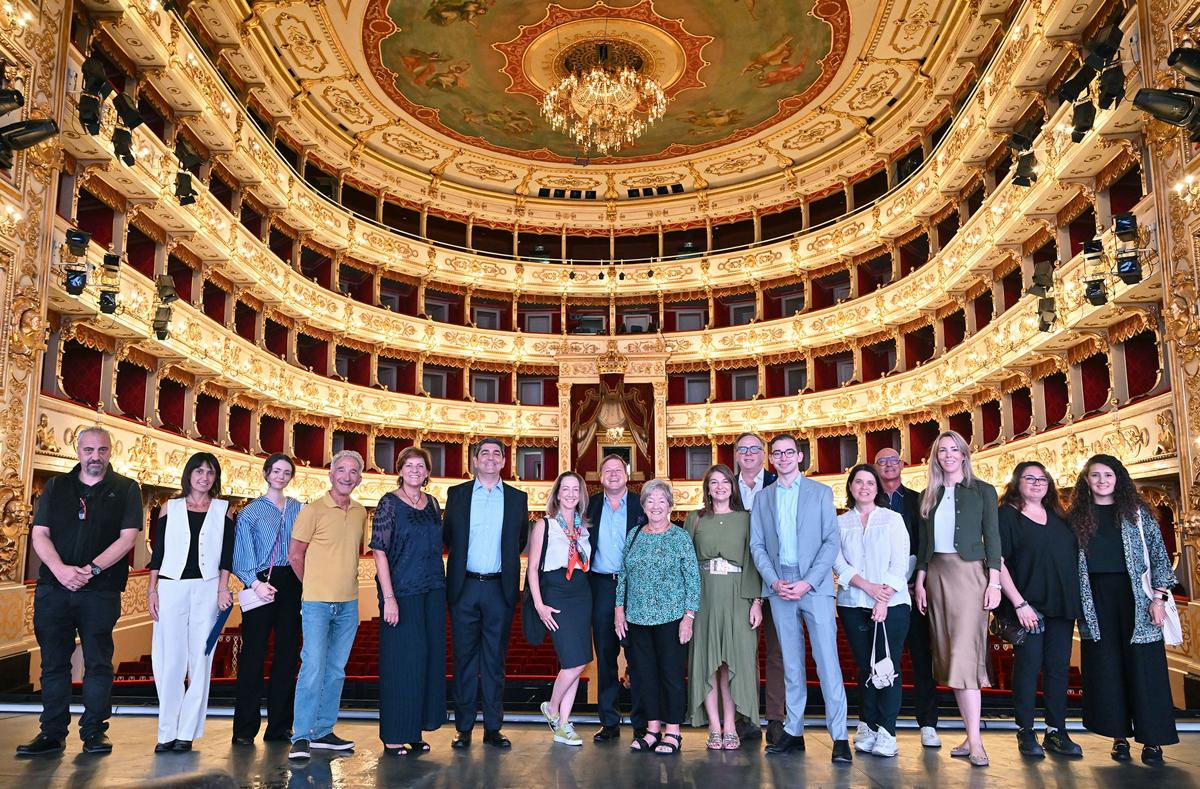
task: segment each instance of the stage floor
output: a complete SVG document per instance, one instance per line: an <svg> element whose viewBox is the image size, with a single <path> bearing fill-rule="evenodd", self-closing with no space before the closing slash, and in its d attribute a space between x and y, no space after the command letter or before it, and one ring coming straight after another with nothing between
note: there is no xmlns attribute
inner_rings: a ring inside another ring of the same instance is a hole
<svg viewBox="0 0 1200 789"><path fill-rule="evenodd" d="M511 723L504 728L514 747L506 752L481 744L482 727L477 725L475 743L466 751L451 750L452 726L426 736L433 750L424 756L396 758L383 754L374 721L340 721L337 733L358 742L357 750L339 756L315 755L308 764L289 764L285 743L233 748L230 743L231 721L227 718L210 718L205 736L190 754L153 755L156 722L153 717L122 716L113 718L110 734L116 749L108 756L83 755L74 729L65 754L21 760L13 755L15 746L37 734L37 717L29 713L0 716L0 787L86 787L146 786L148 781L201 771L227 772L245 787L517 787L641 787L650 785L736 789L759 787L1057 787L1061 789L1104 787L1169 789L1200 786L1200 733L1184 733L1181 744L1166 749L1167 764L1153 769L1138 762L1118 764L1108 758L1109 741L1086 733L1072 733L1087 754L1080 760L1021 760L1011 730L984 734L992 767L972 768L965 760L949 758L949 748L961 738L961 731L943 730L944 748L924 750L914 729L900 730L900 755L890 760L856 754L852 766L835 766L830 763L831 744L823 728L808 728L806 753L767 757L752 743L739 752L707 752L704 730L685 729L683 753L674 757L628 753L628 735L620 743L602 746L591 743L592 726L579 727L586 743L579 749L554 744L546 726Z"/></svg>

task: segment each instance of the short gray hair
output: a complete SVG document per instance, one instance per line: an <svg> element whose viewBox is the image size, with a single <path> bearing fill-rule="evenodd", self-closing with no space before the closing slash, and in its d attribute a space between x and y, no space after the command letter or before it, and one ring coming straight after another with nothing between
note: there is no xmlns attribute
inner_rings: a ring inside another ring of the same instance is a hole
<svg viewBox="0 0 1200 789"><path fill-rule="evenodd" d="M84 436L90 434L98 434L103 435L111 446L113 443L112 434L105 428L98 425L90 425L78 431L75 438L76 447L78 447L79 443Z"/></svg>
<svg viewBox="0 0 1200 789"><path fill-rule="evenodd" d="M330 465L331 470L340 460L347 457L353 459L358 466L360 473L365 470L365 463L361 454L354 450L342 450L333 455Z"/></svg>
<svg viewBox="0 0 1200 789"><path fill-rule="evenodd" d="M648 496L654 492L661 492L667 500L669 507L673 508L675 503L673 492L669 483L660 479L652 479L644 484L640 493L639 501L644 508Z"/></svg>

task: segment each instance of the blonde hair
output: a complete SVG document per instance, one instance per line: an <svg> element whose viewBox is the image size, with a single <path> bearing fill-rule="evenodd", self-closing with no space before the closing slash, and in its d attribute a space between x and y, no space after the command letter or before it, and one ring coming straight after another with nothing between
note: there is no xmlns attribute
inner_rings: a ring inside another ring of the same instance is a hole
<svg viewBox="0 0 1200 789"><path fill-rule="evenodd" d="M952 440L960 451L962 455L963 484L967 486L973 486L977 479L972 469L970 461L970 448L963 436L954 430L947 430L939 434L932 445L928 460L928 476L926 488L921 498L920 507L920 516L926 519L933 508L937 498L939 489L944 487L945 475L937 459L938 448L942 440L948 438Z"/></svg>

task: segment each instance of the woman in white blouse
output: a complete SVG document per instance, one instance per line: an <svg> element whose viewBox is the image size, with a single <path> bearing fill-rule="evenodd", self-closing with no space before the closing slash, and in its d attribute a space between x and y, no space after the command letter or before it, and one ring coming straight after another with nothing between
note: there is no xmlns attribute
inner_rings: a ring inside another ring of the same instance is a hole
<svg viewBox="0 0 1200 789"><path fill-rule="evenodd" d="M870 464L860 464L850 470L847 481L847 511L838 517L840 548L834 566L838 588L837 609L857 664L860 693L860 720L855 738L856 751L892 758L897 754L896 721L900 709L902 692L899 677L881 689L868 682L871 673L873 643L877 661L889 653L897 669L908 629L911 606L907 580L910 573L909 538L902 516L888 508L888 500L877 472Z"/></svg>

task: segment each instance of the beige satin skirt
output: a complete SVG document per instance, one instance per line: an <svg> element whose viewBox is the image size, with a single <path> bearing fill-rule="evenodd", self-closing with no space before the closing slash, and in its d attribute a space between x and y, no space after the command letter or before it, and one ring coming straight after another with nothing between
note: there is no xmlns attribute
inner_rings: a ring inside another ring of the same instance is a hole
<svg viewBox="0 0 1200 789"><path fill-rule="evenodd" d="M935 553L928 566L925 583L928 603L928 615L933 656L933 673L936 682L954 689L977 689L991 687L987 667L989 654L987 639L989 612L982 608L989 574L983 562L967 562L956 553Z"/></svg>

